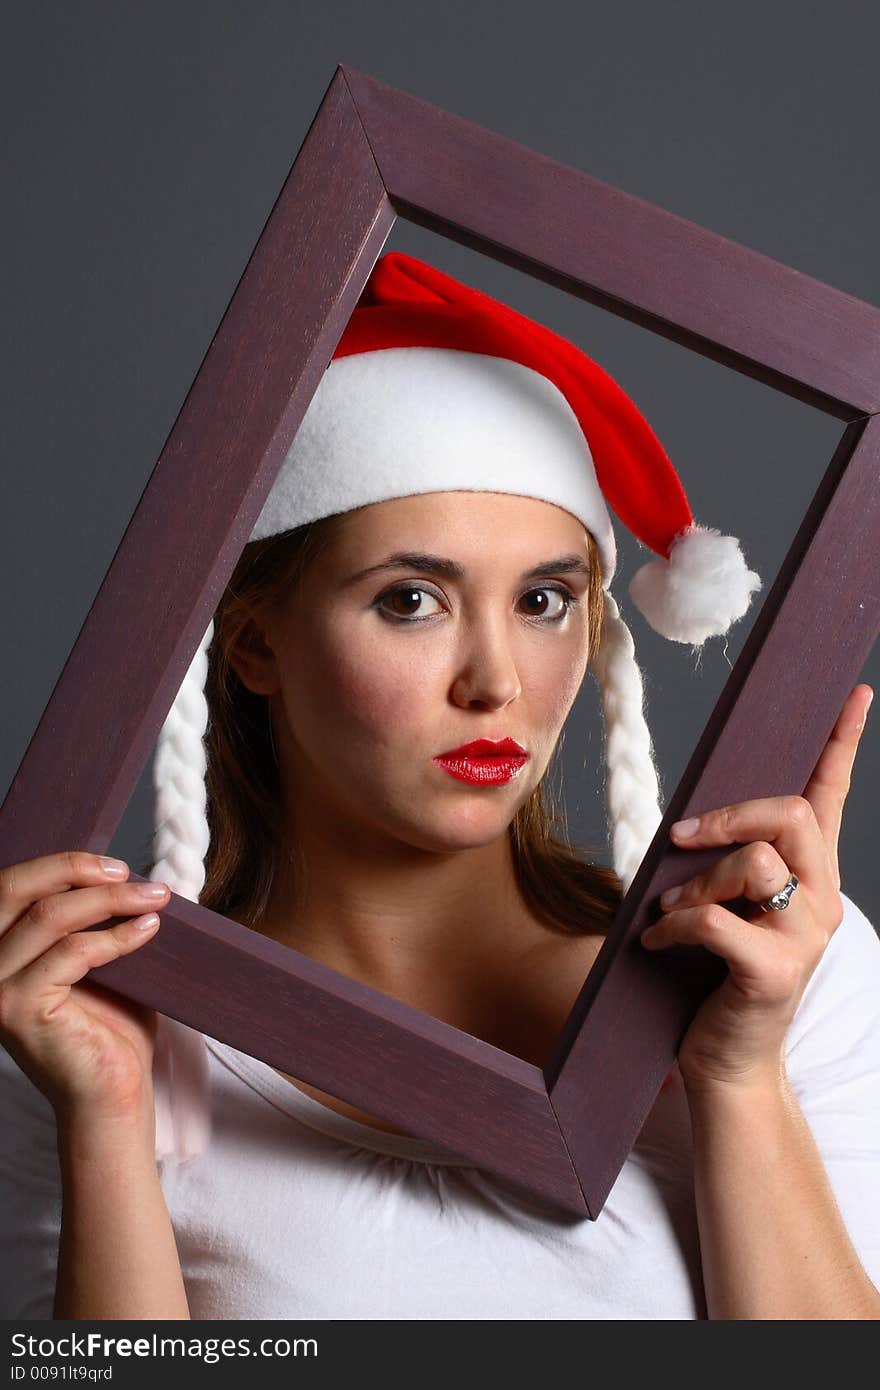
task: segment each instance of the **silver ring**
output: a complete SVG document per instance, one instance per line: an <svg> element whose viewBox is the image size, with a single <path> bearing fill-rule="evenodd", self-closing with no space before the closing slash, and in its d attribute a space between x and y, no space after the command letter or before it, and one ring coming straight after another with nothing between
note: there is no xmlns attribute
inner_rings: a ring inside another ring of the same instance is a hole
<svg viewBox="0 0 880 1390"><path fill-rule="evenodd" d="M799 881L796 875L792 873L784 887L764 902L759 904L763 911L782 911L788 907L792 896L798 885Z"/></svg>

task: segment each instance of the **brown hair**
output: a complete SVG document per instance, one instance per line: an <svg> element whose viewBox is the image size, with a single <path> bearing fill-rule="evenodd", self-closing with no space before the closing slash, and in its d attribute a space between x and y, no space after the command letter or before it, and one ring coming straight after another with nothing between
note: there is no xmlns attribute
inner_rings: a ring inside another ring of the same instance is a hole
<svg viewBox="0 0 880 1390"><path fill-rule="evenodd" d="M251 619L291 595L317 555L334 537L347 514L343 512L246 545L215 612L205 688L209 720L205 737L207 814L210 842L205 861L206 878L198 901L216 912L257 927L268 907L281 856L286 856L294 884L301 869L284 835L284 812L279 773L272 746L267 698L247 690L228 659ZM589 850L570 844L559 807L547 785L561 747L561 739L545 775L509 826L518 884L531 910L542 916L549 929L568 934L608 931L623 895L621 882L614 870L589 860ZM592 660L600 642L603 613L602 583L598 549L587 532L591 570L587 599L590 640L588 659Z"/></svg>

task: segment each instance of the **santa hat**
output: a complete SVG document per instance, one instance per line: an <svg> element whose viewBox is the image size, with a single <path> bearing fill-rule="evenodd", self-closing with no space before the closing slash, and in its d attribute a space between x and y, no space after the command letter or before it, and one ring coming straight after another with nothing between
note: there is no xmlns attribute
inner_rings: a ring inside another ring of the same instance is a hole
<svg viewBox="0 0 880 1390"><path fill-rule="evenodd" d="M631 635L608 588L616 570L616 547L608 507L656 557L640 568L628 586L631 599L652 627L667 638L697 647L744 616L762 580L748 568L736 538L695 524L682 484L656 435L627 394L587 354L553 331L412 256L392 251L378 260L294 439L249 540L260 540L327 516L389 499L444 490L490 491L537 498L564 508L578 518L597 543L601 561L605 608L601 646L592 666L600 689L605 728L606 796L614 868L627 890L660 822L659 787ZM156 805L155 860L149 877L164 881L180 895L198 902L209 841L206 813L204 738L208 715L204 692L212 619L159 736L153 770ZM184 1158L200 1152L207 1140L206 1055L202 1034L165 1018L156 1050L157 1154Z"/></svg>

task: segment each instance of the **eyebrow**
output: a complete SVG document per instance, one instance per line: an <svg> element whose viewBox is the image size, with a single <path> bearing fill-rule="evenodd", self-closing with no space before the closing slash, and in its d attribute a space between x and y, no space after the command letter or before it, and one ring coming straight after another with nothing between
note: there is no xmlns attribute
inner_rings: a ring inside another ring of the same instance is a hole
<svg viewBox="0 0 880 1390"><path fill-rule="evenodd" d="M377 564L360 571L349 578L345 584L354 584L376 573L399 569L412 569L451 579L462 579L466 577L466 570L460 563L448 558L428 553L415 551L394 552ZM590 565L583 557L576 554L568 554L542 562L526 571L520 576L521 580L543 577L553 574L575 574L590 575Z"/></svg>

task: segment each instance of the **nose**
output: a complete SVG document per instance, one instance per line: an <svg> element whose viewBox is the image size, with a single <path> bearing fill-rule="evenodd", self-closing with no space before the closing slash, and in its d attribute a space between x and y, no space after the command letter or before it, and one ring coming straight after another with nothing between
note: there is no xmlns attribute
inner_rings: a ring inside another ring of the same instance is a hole
<svg viewBox="0 0 880 1390"><path fill-rule="evenodd" d="M452 698L459 707L477 706L488 709L500 709L518 697L522 690L513 653L501 627L483 623L474 628L452 686Z"/></svg>

